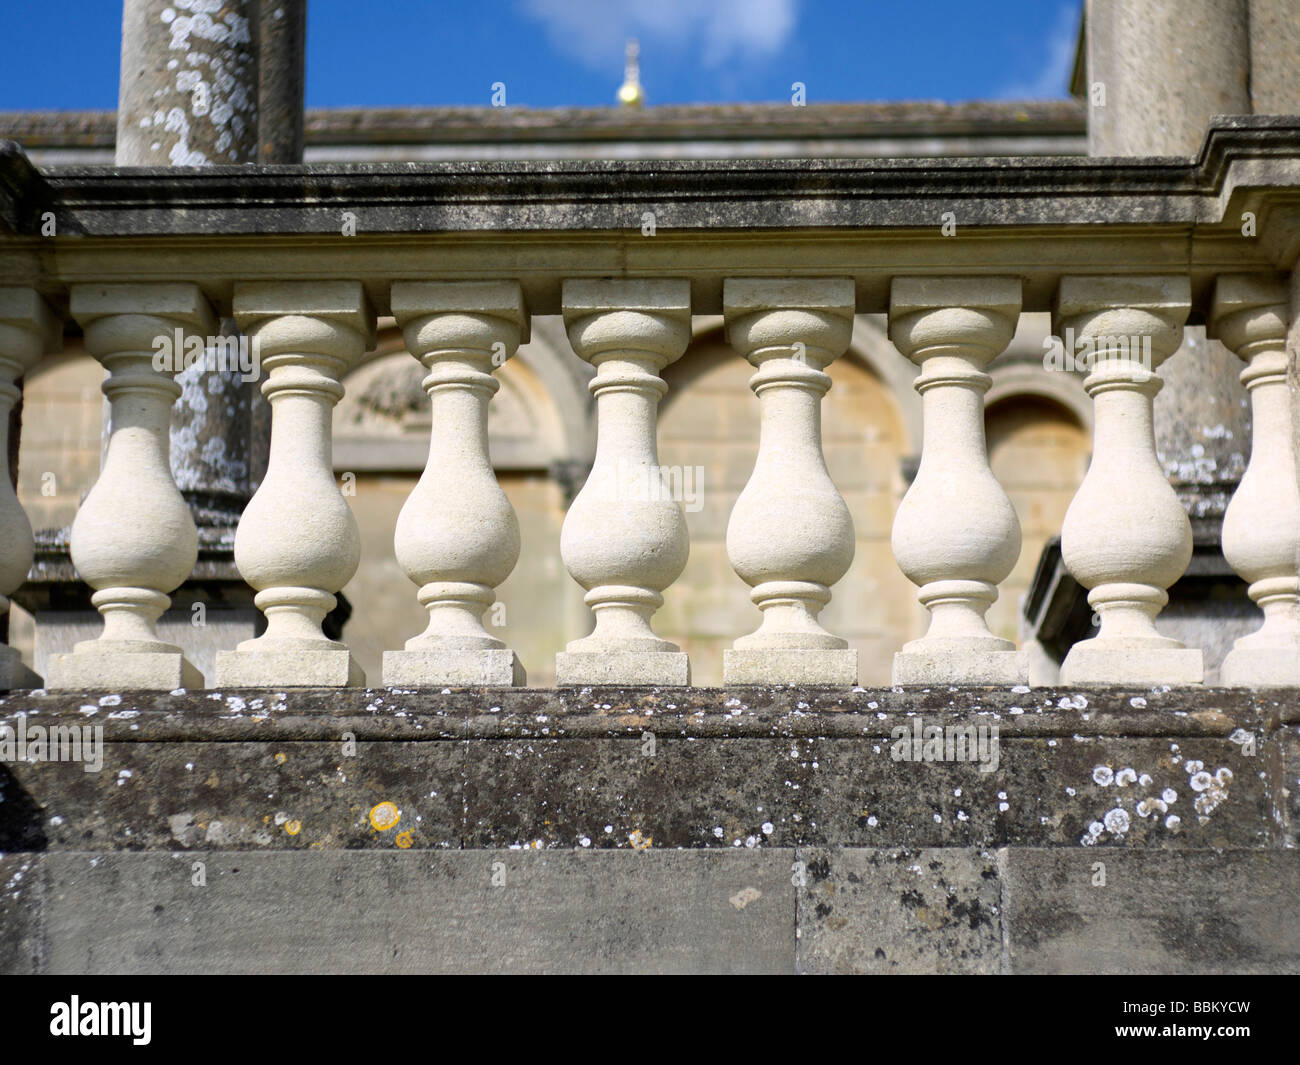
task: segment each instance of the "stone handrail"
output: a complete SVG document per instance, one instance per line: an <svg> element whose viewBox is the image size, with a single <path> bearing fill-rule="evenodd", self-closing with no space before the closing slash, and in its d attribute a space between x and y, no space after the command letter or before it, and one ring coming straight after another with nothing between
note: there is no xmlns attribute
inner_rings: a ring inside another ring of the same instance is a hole
<svg viewBox="0 0 1300 1065"><path fill-rule="evenodd" d="M261 343L273 429L268 473L241 520L234 557L268 622L266 634L219 654L214 681L222 687L347 686L364 681L346 645L323 633L322 622L359 562L358 528L332 477L330 411L344 394L342 378L372 344L376 315L393 315L424 368L435 429L426 469L397 523L395 553L430 616L427 631L384 656L384 683L411 686L522 685L517 655L480 623L519 556L519 526L487 459L486 421L499 367L527 337L531 316L562 313L574 355L593 364L598 434L594 470L566 517L560 553L594 614L594 632L556 652L559 684L689 685L688 657L653 631L653 615L689 557L683 510L670 499L628 496L627 479L657 467L656 407L668 388L660 372L687 349L692 314L723 314L729 343L752 364L760 445L755 469L730 518L727 553L757 606L757 627L725 654L725 684L855 685L857 655L817 617L853 558L853 525L822 458L820 407L830 363L846 350L855 314L886 313L894 346L918 366L925 424L920 469L894 520L893 552L930 615L930 630L895 656L895 684L1027 684L1025 654L990 633L983 617L1021 551L1015 511L989 468L982 416L988 364L1007 346L1022 311L1051 311L1055 330L1095 357L1083 384L1095 408L1093 461L1063 523L1062 557L1099 616L1099 635L1074 646L1062 667L1063 684L1200 684L1202 653L1156 633L1154 622L1191 556L1191 526L1157 461L1151 418L1161 363L1178 350L1186 323L1204 324L1243 360L1254 413L1253 458L1224 525L1224 552L1266 614L1262 629L1240 641L1223 668L1228 684L1255 686L1300 684L1300 510L1286 348L1300 239L1300 121L1216 119L1196 160L1021 159L125 168L34 168L14 145L0 145L0 406L13 406L17 380L59 342L61 320L75 320L104 369L113 416L103 471L73 524L71 556L105 622L102 635L51 659L47 687L174 690L203 683L179 648L159 640L155 624L196 563L196 529L168 468L167 416L179 385L151 359L156 336L210 335L223 315ZM31 561L31 527L12 492L0 492L0 596L15 591ZM8 648L0 678L8 688L34 683ZM140 539L144 522L163 534Z"/></svg>

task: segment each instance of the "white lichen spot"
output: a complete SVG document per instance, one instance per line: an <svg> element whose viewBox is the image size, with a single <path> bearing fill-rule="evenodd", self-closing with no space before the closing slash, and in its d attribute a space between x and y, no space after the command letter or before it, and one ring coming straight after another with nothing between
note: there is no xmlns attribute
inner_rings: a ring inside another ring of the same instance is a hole
<svg viewBox="0 0 1300 1065"><path fill-rule="evenodd" d="M1092 775L1094 782L1103 787L1108 786L1114 781L1114 775L1112 769L1104 765L1098 765L1094 767Z"/></svg>
<svg viewBox="0 0 1300 1065"><path fill-rule="evenodd" d="M1105 828L1113 834L1118 835L1124 834L1130 826L1129 814L1121 808L1116 807L1105 814L1103 820Z"/></svg>
<svg viewBox="0 0 1300 1065"><path fill-rule="evenodd" d="M1125 767L1115 774L1114 780L1117 787L1123 787L1129 784L1137 782L1137 773L1131 767Z"/></svg>
<svg viewBox="0 0 1300 1065"><path fill-rule="evenodd" d="M1167 788L1162 791L1161 797L1165 803L1172 804L1177 801L1178 794L1174 788Z"/></svg>
<svg viewBox="0 0 1300 1065"><path fill-rule="evenodd" d="M1129 699L1130 706L1136 709L1142 709L1147 707L1147 700L1144 698L1139 696L1135 696Z"/></svg>

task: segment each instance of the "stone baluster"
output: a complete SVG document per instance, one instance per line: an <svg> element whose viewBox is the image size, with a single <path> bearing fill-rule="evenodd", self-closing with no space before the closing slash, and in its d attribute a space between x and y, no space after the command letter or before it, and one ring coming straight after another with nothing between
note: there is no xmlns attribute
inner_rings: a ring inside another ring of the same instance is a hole
<svg viewBox="0 0 1300 1065"><path fill-rule="evenodd" d="M267 617L266 633L217 655L215 682L218 687L344 686L365 684L363 673L344 644L325 637L321 623L337 603L336 594L355 573L361 556L358 525L336 482L332 466L332 409L345 393L340 378L374 342L374 317L359 282L293 282L236 283L233 312L268 375L261 388L272 408L271 446L265 478L242 516L235 539L235 559L241 575L256 591L255 604Z"/></svg>
<svg viewBox="0 0 1300 1065"><path fill-rule="evenodd" d="M60 350L62 338L62 325L36 291L23 287L2 287L0 291L0 428L7 427L10 415L20 395L16 382L32 369L45 353ZM29 520L14 491L9 476L8 431L0 435L0 614L7 612L10 606L9 597L25 580L34 558L34 540ZM0 644L0 690L40 687L42 679L24 665L18 652L11 647Z"/></svg>
<svg viewBox="0 0 1300 1065"><path fill-rule="evenodd" d="M846 351L852 334L855 300L853 281L846 279L806 280L728 279L724 282L723 303L729 343L757 369L749 383L760 403L760 443L753 473L735 504L727 527L727 551L735 571L751 588L751 598L762 613L759 628L724 651L723 681L727 685L792 683L853 686L857 683L857 651L821 626L817 616L831 598L830 587L846 574L854 555L854 527L847 506L829 477L821 445L821 402L832 383L824 368Z"/></svg>
<svg viewBox="0 0 1300 1065"><path fill-rule="evenodd" d="M1068 571L1089 591L1088 600L1099 619L1099 635L1074 645L1061 667L1061 684L1193 684L1203 682L1203 654L1157 632L1154 620L1168 600L1167 589L1182 575L1192 556L1191 524L1157 459L1153 427L1153 399L1162 386L1156 368L1179 348L1190 305L1190 286L1187 277L1066 277L1060 282L1054 319L1057 334L1065 339L1065 354L1089 372L1083 383L1095 406L1094 448L1089 468L1066 514L1062 532L1062 556Z"/></svg>
<svg viewBox="0 0 1300 1065"><path fill-rule="evenodd" d="M897 512L890 541L900 569L919 589L918 598L931 614L927 635L906 644L893 660L894 684L1023 684L1028 682L1028 658L1009 641L992 635L984 617L1019 557L1022 536L1014 507L989 467L984 427L984 396L992 382L985 369L1013 337L1022 301L1019 279L989 276L985 278L895 278L891 285L889 336L898 349L922 369L914 384L923 399L923 446L919 469Z"/></svg>
<svg viewBox="0 0 1300 1065"><path fill-rule="evenodd" d="M1265 611L1262 628L1237 640L1221 666L1221 683L1254 687L1300 685L1300 493L1292 431L1295 410L1287 385L1288 290L1281 278L1228 274L1217 279L1211 306L1209 331L1248 364L1239 377L1250 393L1252 414L1252 437L1250 461L1223 519L1222 541L1225 558L1249 585L1249 596Z"/></svg>
<svg viewBox="0 0 1300 1065"><path fill-rule="evenodd" d="M399 515L394 538L397 561L419 589L419 601L430 613L427 630L406 642L404 650L384 653L384 684L399 686L437 686L522 685L526 678L515 652L485 630L481 618L495 600L494 588L507 578L519 558L520 536L516 514L496 479L488 451L488 403L501 386L492 375L528 337L528 321L519 284L512 282L397 282L391 290L392 311L403 331L407 349L429 370L422 384L431 399L432 440L425 469Z"/></svg>
<svg viewBox="0 0 1300 1065"><path fill-rule="evenodd" d="M589 386L597 402L598 440L592 473L566 514L561 537L561 555L570 574L587 592L585 600L595 615L595 630L556 656L557 684L685 685L690 683L688 658L677 646L654 635L649 620L663 602L662 592L682 573L690 548L682 503L671 498L658 464L656 437L658 403L668 389L659 372L684 353L690 339L690 282L666 280L565 281L562 293L564 318L574 351L598 369Z"/></svg>
<svg viewBox="0 0 1300 1065"><path fill-rule="evenodd" d="M155 624L170 604L170 594L190 575L197 559L197 533L190 511L173 481L169 459L169 430L174 402L182 390L173 378L183 367L187 348L216 333L217 319L197 285L186 283L78 285L71 290L71 314L83 326L86 348L109 372L102 387L110 406L110 434L100 476L80 507L71 531L71 557L78 574L95 590L91 601L105 618L101 637L76 644L73 652L49 657L49 688L109 688L163 690L202 686L203 678L178 647L159 640Z"/></svg>

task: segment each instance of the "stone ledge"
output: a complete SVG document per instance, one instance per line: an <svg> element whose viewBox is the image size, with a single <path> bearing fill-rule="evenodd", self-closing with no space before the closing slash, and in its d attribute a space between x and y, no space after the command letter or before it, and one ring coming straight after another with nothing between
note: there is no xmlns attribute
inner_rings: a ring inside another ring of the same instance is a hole
<svg viewBox="0 0 1300 1065"><path fill-rule="evenodd" d="M106 742L98 770L68 760L0 764L0 850L268 850L510 847L625 849L649 839L657 847L721 850L749 846L1095 846L1100 850L1281 847L1293 838L1296 820L1286 784L1295 761L1295 729L1267 737L1253 756L1227 737L1026 737L1003 739L984 761L895 760L890 738L699 737L647 732L619 736L437 740L355 740L346 733L310 743L273 737L235 741ZM400 813L400 821L377 828L370 811L385 803Z"/></svg>
<svg viewBox="0 0 1300 1065"><path fill-rule="evenodd" d="M1288 116L1217 117L1208 129L1198 158L1091 159L1084 157L993 157L945 159L647 160L343 164L299 166L218 166L177 170L165 168L57 167L38 173L12 141L0 141L0 212L19 233L39 234L41 210L54 209L60 234L91 236L199 233L337 235L341 210L358 211L366 233L625 230L642 209L672 208L662 226L676 230L937 227L936 199L952 205L965 226L1185 225L1230 220L1231 163L1245 162L1255 186L1262 166L1282 166L1263 181L1285 187L1300 145L1300 123Z"/></svg>
<svg viewBox="0 0 1300 1065"><path fill-rule="evenodd" d="M180 742L265 740L330 741L349 731L359 740L408 740L639 737L643 731L697 737L792 737L885 738L918 715L935 718L935 724L997 724L1002 737L1130 736L1227 737L1237 729L1265 731L1300 722L1300 689L1124 688L897 688L755 687L726 688L566 688L362 689L294 688L158 692L20 691L0 694L0 725L27 714L46 724L102 724L106 740L128 742Z"/></svg>
<svg viewBox="0 0 1300 1065"><path fill-rule="evenodd" d="M1098 884L1098 852L1089 848L759 849L721 852L465 851L319 852L65 853L0 855L0 973L176 973L669 972L1294 973L1300 971L1300 851L1107 852L1104 884Z"/></svg>

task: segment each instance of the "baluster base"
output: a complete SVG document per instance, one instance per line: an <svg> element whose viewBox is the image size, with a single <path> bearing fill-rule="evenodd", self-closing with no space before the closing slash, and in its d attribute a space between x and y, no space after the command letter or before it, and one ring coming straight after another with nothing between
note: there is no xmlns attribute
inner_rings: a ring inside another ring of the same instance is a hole
<svg viewBox="0 0 1300 1065"><path fill-rule="evenodd" d="M690 671L688 654L677 651L617 652L565 652L556 654L556 687L600 685L637 686L690 686Z"/></svg>
<svg viewBox="0 0 1300 1065"><path fill-rule="evenodd" d="M894 656L891 677L892 684L901 686L968 685L1016 686L1029 684L1029 656L1027 652L1014 650L979 650L966 646L940 647L921 650L896 652ZM1007 641L996 640L1001 645Z"/></svg>
<svg viewBox="0 0 1300 1065"><path fill-rule="evenodd" d="M1239 642L1225 657L1220 669L1220 685L1227 687L1285 687L1300 686L1300 646L1266 648L1262 647L1242 647Z"/></svg>
<svg viewBox="0 0 1300 1065"><path fill-rule="evenodd" d="M526 686L526 672L513 650L507 649L422 651L388 651L383 654L383 686L424 688L433 687Z"/></svg>
<svg viewBox="0 0 1300 1065"><path fill-rule="evenodd" d="M173 691L179 689L200 689L204 687L204 676L180 653L160 652L106 653L91 650L50 655L47 671L46 689Z"/></svg>
<svg viewBox="0 0 1300 1065"><path fill-rule="evenodd" d="M1066 656L1060 671L1060 684L1065 685L1196 685L1204 682L1203 652L1195 648L1159 646L1134 646L1136 640L1110 641L1106 643L1122 643L1126 646L1097 646L1101 638L1093 638L1074 645Z"/></svg>
<svg viewBox="0 0 1300 1065"><path fill-rule="evenodd" d="M344 687L365 686L365 674L347 649L323 649L294 651L219 651L216 657L213 684L214 688Z"/></svg>
<svg viewBox="0 0 1300 1065"><path fill-rule="evenodd" d="M24 664L18 651L9 646L0 646L0 691L43 688L44 680Z"/></svg>
<svg viewBox="0 0 1300 1065"><path fill-rule="evenodd" d="M814 685L854 687L858 681L858 651L850 649L743 649L732 648L723 650L723 683L725 687L752 685Z"/></svg>

